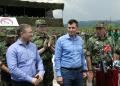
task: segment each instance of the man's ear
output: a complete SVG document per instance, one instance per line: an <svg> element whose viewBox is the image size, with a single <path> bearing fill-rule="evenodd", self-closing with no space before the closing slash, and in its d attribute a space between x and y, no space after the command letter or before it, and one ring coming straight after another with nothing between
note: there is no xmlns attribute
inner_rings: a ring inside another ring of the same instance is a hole
<svg viewBox="0 0 120 86"><path fill-rule="evenodd" d="M23 34L23 32L20 32L20 36L24 35Z"/></svg>
<svg viewBox="0 0 120 86"><path fill-rule="evenodd" d="M77 32L79 30L78 26L77 28L76 26Z"/></svg>

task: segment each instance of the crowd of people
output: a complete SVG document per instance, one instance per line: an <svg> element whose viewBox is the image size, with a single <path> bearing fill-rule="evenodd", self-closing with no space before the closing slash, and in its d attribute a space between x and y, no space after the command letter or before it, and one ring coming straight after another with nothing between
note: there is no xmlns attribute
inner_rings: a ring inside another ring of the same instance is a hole
<svg viewBox="0 0 120 86"><path fill-rule="evenodd" d="M48 29L45 20L37 20L35 24L36 24L36 28L33 32L32 26L27 24L21 24L17 29L17 36L18 37L14 36L7 37L8 41L4 43L3 44L4 40L0 41L0 60L1 76L1 80L0 85L3 86L53 86L53 79L55 78L57 82L60 86L96 86L96 79L95 71L102 70L105 72L109 69L113 69L114 68L119 69L120 67L120 31L119 29L114 31L114 32L111 31L107 31L104 25L105 24L100 24L96 25L96 31L93 35L80 34L79 30L79 26L77 21L73 19L72 19L68 21L67 28L67 33L61 36L57 36L56 34L52 34L50 37L48 33L47 35ZM53 55L54 56L54 60L52 63ZM5 49L3 49L3 46L5 46ZM86 79L84 83L83 79ZM104 65L101 64L104 62ZM55 65L52 64L54 63Z"/></svg>

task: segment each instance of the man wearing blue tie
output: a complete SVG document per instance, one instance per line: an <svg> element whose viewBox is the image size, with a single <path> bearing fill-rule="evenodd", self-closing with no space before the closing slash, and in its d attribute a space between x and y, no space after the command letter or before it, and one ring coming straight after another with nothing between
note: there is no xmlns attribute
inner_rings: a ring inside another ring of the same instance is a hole
<svg viewBox="0 0 120 86"><path fill-rule="evenodd" d="M84 54L83 51L83 45L84 43L81 37L76 34L76 33L78 29L78 22L75 20L73 19L68 22L68 29L67 27L68 32L67 34L62 36L57 40L55 48L55 62L56 78L58 83L62 86L82 86L82 79L83 75L86 76L86 73L83 71L87 70L87 66L85 60Z"/></svg>

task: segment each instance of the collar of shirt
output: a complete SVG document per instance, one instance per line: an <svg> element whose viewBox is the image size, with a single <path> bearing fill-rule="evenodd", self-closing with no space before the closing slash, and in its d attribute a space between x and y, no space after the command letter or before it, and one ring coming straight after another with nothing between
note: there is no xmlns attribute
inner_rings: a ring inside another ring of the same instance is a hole
<svg viewBox="0 0 120 86"><path fill-rule="evenodd" d="M19 39L18 38L17 42L19 45L28 46L29 46L30 42L26 44L24 43Z"/></svg>
<svg viewBox="0 0 120 86"><path fill-rule="evenodd" d="M67 32L66 38L68 39L77 40L78 38L78 36L77 35L73 37L71 37Z"/></svg>

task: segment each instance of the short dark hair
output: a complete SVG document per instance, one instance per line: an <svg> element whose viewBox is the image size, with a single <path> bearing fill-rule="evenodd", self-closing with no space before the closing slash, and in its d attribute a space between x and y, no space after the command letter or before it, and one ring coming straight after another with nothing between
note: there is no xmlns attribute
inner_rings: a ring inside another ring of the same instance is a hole
<svg viewBox="0 0 120 86"><path fill-rule="evenodd" d="M17 29L17 33L18 37L21 37L20 33L25 31L25 29L31 27L31 25L27 24L20 24L20 25Z"/></svg>
<svg viewBox="0 0 120 86"><path fill-rule="evenodd" d="M69 23L70 25L74 23L75 23L78 28L78 21L74 19L72 19L68 21L68 25Z"/></svg>

